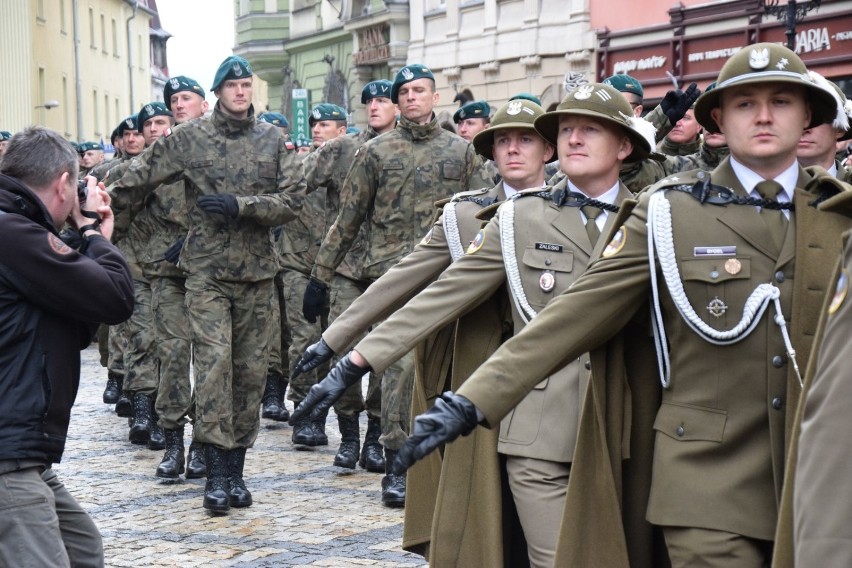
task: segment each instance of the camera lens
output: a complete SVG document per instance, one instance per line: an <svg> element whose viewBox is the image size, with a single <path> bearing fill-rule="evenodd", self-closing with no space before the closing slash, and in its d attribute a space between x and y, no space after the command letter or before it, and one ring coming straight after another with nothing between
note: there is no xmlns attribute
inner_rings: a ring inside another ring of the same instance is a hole
<svg viewBox="0 0 852 568"><path fill-rule="evenodd" d="M87 196L88 192L88 188L85 179L79 179L77 186L77 191L80 205L82 206L86 201Z"/></svg>

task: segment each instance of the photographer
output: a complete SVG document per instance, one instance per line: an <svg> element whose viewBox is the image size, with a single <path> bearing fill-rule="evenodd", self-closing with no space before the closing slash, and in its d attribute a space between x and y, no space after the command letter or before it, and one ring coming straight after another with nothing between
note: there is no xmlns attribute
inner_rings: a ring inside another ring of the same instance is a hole
<svg viewBox="0 0 852 568"><path fill-rule="evenodd" d="M86 178L85 202L81 205L77 184L78 158L71 146L57 133L41 127L30 127L12 137L0 162L0 232L5 240L0 250L0 448L0 500L5 512L0 518L0 566L103 566L103 545L97 527L54 474L50 466L61 459L80 375L80 350L88 346L99 323L116 324L128 318L133 310L133 285L129 269L120 252L109 242L114 223L107 193L91 176ZM59 239L58 228L67 223L81 233L79 251Z"/></svg>

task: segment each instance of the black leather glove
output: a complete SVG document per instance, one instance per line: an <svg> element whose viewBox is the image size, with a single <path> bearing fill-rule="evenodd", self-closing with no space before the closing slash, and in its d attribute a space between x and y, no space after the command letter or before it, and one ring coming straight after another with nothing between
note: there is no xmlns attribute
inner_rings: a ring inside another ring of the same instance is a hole
<svg viewBox="0 0 852 568"><path fill-rule="evenodd" d="M401 475L415 463L439 447L454 440L460 436L468 435L475 429L478 423L476 407L470 400L448 391L437 398L434 406L424 413L415 418L411 434L392 465L392 472L397 475Z"/></svg>
<svg viewBox="0 0 852 568"><path fill-rule="evenodd" d="M328 304L328 285L312 277L311 277L306 287L303 299L303 315L309 323L315 323L317 319L324 311Z"/></svg>
<svg viewBox="0 0 852 568"><path fill-rule="evenodd" d="M685 92L679 89L668 91L660 103L660 107L668 118L672 127L685 116L686 111L690 109L695 101L701 94L701 90L698 88L696 83L691 83Z"/></svg>
<svg viewBox="0 0 852 568"><path fill-rule="evenodd" d="M233 194L227 193L213 195L203 195L197 198L197 203L200 208L209 213L215 215L219 215L226 218L237 218L239 209L236 197Z"/></svg>
<svg viewBox="0 0 852 568"><path fill-rule="evenodd" d="M296 364L291 374L291 381L303 373L308 372L316 368L320 365L330 360L336 354L321 337L320 340L307 348Z"/></svg>
<svg viewBox="0 0 852 568"><path fill-rule="evenodd" d="M359 382L363 376L370 369L360 367L354 364L348 354L335 365L324 379L312 386L307 395L293 412L289 421L291 426L310 413L309 419L313 420L325 415L330 407L343 395L347 388Z"/></svg>
<svg viewBox="0 0 852 568"><path fill-rule="evenodd" d="M172 264L177 265L181 251L185 242L186 237L181 237L165 251L164 256L164 260Z"/></svg>

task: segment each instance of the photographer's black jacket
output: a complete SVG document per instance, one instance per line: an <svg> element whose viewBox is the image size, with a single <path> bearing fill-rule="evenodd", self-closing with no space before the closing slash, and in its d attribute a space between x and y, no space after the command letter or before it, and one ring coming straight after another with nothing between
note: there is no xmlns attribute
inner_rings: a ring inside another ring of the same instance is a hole
<svg viewBox="0 0 852 568"><path fill-rule="evenodd" d="M48 465L59 461L64 449L71 409L76 396L80 374L80 350L88 346L99 323L117 324L131 316L134 305L133 284L129 269L120 252L103 237L89 238L86 253L82 254L62 242L48 212L38 197L15 179L0 174L0 341L0 460L21 459L41 461Z"/></svg>

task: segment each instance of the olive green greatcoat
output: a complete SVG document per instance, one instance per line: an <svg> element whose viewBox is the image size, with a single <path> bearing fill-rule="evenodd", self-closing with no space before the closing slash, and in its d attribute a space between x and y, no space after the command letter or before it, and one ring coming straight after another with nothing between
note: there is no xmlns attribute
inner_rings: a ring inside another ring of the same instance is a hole
<svg viewBox="0 0 852 568"><path fill-rule="evenodd" d="M660 302L671 351L671 384L656 411L654 459L647 518L653 524L718 529L768 541L773 538L783 477L785 450L799 393L798 379L786 358L781 334L772 322L772 306L749 336L732 345L716 346L698 337L681 317L661 281ZM825 193L837 191L833 181L814 182L801 168L794 199L796 210L779 254L754 207L702 204L685 192L666 191L671 205L676 260L688 299L704 322L717 329L728 329L739 321L746 298L759 283L777 285L799 366L806 366L823 296L829 284L833 252L839 247L841 231L850 226L848 218L818 210L811 204ZM620 332L645 304L650 292L646 224L650 192L644 193L620 232L623 247L594 263L569 292L553 300L526 329L501 348L458 390L485 414L485 425L494 426L544 377L589 349L595 349ZM571 487L591 480L582 471L596 462L580 458L618 455L607 445L632 446L629 432L607 432L575 459L563 529L558 566L627 565L626 538L618 523L599 524L575 515L584 503L591 508L592 519L620 519L621 463L611 463L612 478L586 487ZM713 182L745 194L727 160L712 173ZM717 258L697 256L694 247L714 247L735 244L734 254ZM722 318L713 318L704 306L717 297L728 307ZM582 564L564 560L566 550L606 561ZM605 418L585 413L583 425L603 429ZM695 180L683 175L680 182L662 182L656 191ZM638 464L649 458L647 454L631 456ZM730 271L724 267L727 259L737 259ZM567 326L570 321L583 321L583 326ZM650 381L647 388L659 388Z"/></svg>
<svg viewBox="0 0 852 568"><path fill-rule="evenodd" d="M848 566L851 555L848 510L849 497L848 456L835 444L828 443L832 432L848 437L849 429L846 423L851 415L844 402L849 398L844 392L848 377L849 324L852 320L848 317L850 296L847 290L834 314L829 314L829 307L842 287L829 286L814 341L814 351L819 354L811 358L792 432L772 566L779 568L791 568L795 566ZM852 217L852 191L845 191L821 204L821 209ZM838 250L839 260L832 282L836 282L841 270L846 270L847 284L852 264L852 233L847 231L843 236L844 246ZM802 435L803 421L809 421L810 434ZM840 512L834 505L838 502L845 504ZM811 443L800 445L800 439L809 439ZM798 503L794 508L794 494ZM794 535L794 509L796 517Z"/></svg>

